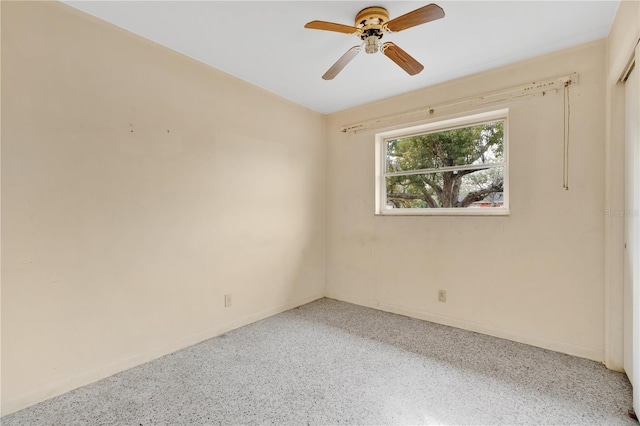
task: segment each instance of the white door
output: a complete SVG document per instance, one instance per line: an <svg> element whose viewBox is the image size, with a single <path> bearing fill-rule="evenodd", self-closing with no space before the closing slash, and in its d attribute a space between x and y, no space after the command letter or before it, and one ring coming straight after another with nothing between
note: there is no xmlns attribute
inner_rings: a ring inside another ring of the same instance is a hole
<svg viewBox="0 0 640 426"><path fill-rule="evenodd" d="M625 243L624 276L624 368L633 386L633 404L635 412L640 414L640 266L640 103L639 61L625 82ZM636 58L640 58L639 52L640 48L636 49Z"/></svg>

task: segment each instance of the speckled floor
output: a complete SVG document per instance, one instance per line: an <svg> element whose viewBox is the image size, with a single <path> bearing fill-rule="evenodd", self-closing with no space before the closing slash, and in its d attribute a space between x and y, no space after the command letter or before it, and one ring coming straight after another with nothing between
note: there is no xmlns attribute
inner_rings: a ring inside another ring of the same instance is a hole
<svg viewBox="0 0 640 426"><path fill-rule="evenodd" d="M608 370L599 363L504 340L327 299L322 299L217 337L2 418L2 425L124 425L311 424L324 425L331 424L528 425L638 425L625 415L631 404L631 387L625 376Z"/></svg>

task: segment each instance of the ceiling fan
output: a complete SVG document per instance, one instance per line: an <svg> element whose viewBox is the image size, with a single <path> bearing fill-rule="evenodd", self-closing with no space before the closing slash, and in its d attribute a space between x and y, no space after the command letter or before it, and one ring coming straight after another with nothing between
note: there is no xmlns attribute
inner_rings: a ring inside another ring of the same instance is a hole
<svg viewBox="0 0 640 426"><path fill-rule="evenodd" d="M354 26L315 20L306 24L305 28L337 32L348 34L354 34L363 40L362 44L351 48L321 77L325 80L331 80L356 56L363 47L366 53L373 54L380 51L411 75L417 74L423 70L424 66L395 44L391 42L379 43L385 32L398 32L422 24L443 18L445 14L442 8L435 4L429 4L393 19L389 21L389 15L386 9L382 7L368 7L360 11L356 16Z"/></svg>

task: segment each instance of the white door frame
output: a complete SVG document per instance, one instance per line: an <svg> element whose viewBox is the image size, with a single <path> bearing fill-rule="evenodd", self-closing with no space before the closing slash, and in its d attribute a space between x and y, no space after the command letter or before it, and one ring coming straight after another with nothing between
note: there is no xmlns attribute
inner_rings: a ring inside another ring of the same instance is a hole
<svg viewBox="0 0 640 426"><path fill-rule="evenodd" d="M625 183L624 268L624 368L633 386L633 406L636 413L640 413L640 216L640 61L640 45L636 45L635 52L635 68L632 61L630 71L625 77Z"/></svg>

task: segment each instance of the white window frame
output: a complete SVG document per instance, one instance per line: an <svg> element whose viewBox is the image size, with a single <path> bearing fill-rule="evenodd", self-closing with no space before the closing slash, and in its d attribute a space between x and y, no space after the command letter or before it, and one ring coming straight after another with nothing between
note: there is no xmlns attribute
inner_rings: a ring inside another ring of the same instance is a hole
<svg viewBox="0 0 640 426"><path fill-rule="evenodd" d="M508 148L508 109L502 109L431 122L411 127L377 133L375 137L375 215L401 216L422 215L483 216L502 216L509 215L509 171ZM445 131L486 123L494 121L504 121L503 151L504 155L504 162L499 165L504 168L503 207L463 208L401 208L393 209L387 208L386 187L386 177L396 175L423 174L433 172L441 172L455 170L466 170L474 168L483 168L483 166L468 165L411 171L407 172L391 173L386 173L386 156L387 140L414 136Z"/></svg>

